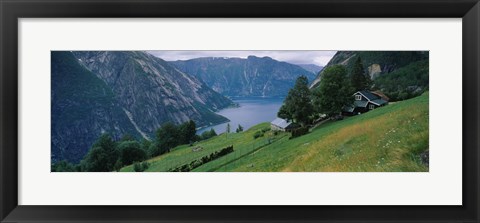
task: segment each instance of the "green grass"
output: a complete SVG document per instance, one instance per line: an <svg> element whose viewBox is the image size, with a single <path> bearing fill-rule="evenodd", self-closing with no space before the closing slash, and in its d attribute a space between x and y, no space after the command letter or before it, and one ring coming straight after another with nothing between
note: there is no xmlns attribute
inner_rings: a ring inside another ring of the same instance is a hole
<svg viewBox="0 0 480 223"><path fill-rule="evenodd" d="M237 158L262 146L268 143L269 139L272 141L289 135L285 133L282 133L275 136L272 132L268 132L262 137L255 139L253 136L256 131L269 127L269 123L262 123L251 128L247 131L239 133L231 133L227 135L222 134L204 141L196 143L192 146L186 145L182 145L175 148L169 153L155 157L147 161L151 165L145 172L153 172L166 171L171 168L183 165L219 150L231 145L234 145L234 152L231 153L214 161L208 163L208 164L219 161L230 161L224 157L233 158ZM133 171L133 165L129 165L121 169L122 172L126 172ZM199 146L203 148L201 151L193 151L194 148ZM214 169L218 166L209 166ZM208 165L205 165L200 166L203 168Z"/></svg>
<svg viewBox="0 0 480 223"><path fill-rule="evenodd" d="M271 131L266 132L264 136L254 140L253 136L256 131L269 127L269 123L262 123L242 133L229 133L228 138L223 134L201 142L194 146L203 146L203 151L193 152L191 147L185 145L175 148L172 152L149 160L151 167L146 171L165 171L170 167L181 165L230 145L234 145L234 152L203 165L193 170L203 172L209 171L246 172L348 172L409 172L428 171L428 167L423 164L420 159L420 154L428 149L429 142L428 115L428 92L418 97L385 106L361 115L352 117L339 121L330 121L312 130L309 134L293 139L289 139L290 133L280 133L276 135ZM122 171L133 171L133 166L122 168Z"/></svg>

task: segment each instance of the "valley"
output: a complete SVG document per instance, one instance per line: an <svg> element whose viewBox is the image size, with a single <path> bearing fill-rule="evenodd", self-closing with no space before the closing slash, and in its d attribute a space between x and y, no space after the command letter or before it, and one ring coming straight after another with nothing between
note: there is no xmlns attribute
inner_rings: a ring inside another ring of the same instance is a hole
<svg viewBox="0 0 480 223"><path fill-rule="evenodd" d="M429 56L427 51L334 51L328 64L314 64L312 60L300 60L303 51L288 52L296 64L266 56L212 57L210 51L193 51L191 59L167 61L158 56L167 53L185 56L188 52L98 51L51 51L52 82L51 167L53 172L319 172L429 172ZM281 55L281 50L271 55Z"/></svg>

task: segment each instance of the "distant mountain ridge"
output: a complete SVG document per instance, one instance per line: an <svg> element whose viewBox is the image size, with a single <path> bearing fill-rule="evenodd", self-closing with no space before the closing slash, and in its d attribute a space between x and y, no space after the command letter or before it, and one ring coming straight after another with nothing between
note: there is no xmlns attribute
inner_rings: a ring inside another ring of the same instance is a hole
<svg viewBox="0 0 480 223"><path fill-rule="evenodd" d="M52 51L52 160L60 160L65 159L72 162L78 162L86 153L95 139L104 132L112 134L115 139L124 134L129 134L137 137L152 138L156 129L166 122L177 124L193 119L199 127L229 121L224 117L216 114L215 111L229 106L233 104L231 100L214 91L201 81L177 69L167 62L144 52L128 51L78 51L70 52ZM69 131L69 125L73 130Z"/></svg>
<svg viewBox="0 0 480 223"><path fill-rule="evenodd" d="M323 66L319 66L314 64L296 64L299 66L303 68L308 71L313 72L311 73L318 74L323 68Z"/></svg>
<svg viewBox="0 0 480 223"><path fill-rule="evenodd" d="M316 74L306 70L300 66L275 60L269 57L263 57L249 56L245 59L241 58L206 57L187 60L171 61L179 70L199 78L214 90L224 95L231 96L262 96L266 97L277 96L285 96L294 84L297 77L304 75L311 81L315 78Z"/></svg>

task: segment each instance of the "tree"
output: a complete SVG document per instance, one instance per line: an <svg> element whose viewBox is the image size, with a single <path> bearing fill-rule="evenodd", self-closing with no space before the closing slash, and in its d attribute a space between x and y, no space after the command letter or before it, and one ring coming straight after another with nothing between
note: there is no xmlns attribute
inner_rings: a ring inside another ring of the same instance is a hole
<svg viewBox="0 0 480 223"><path fill-rule="evenodd" d="M347 73L345 67L341 65L335 65L329 67L324 70L322 74L322 78L319 87L313 90L314 105L316 110L321 113L331 116L338 114L342 111L343 107L352 103L353 102L353 98L351 94L352 89L349 82L347 78Z"/></svg>
<svg viewBox="0 0 480 223"><path fill-rule="evenodd" d="M141 147L140 148L145 151L148 157L150 157L152 154L151 147L152 149L151 145L152 147L152 142L146 139L142 139L141 143Z"/></svg>
<svg viewBox="0 0 480 223"><path fill-rule="evenodd" d="M313 113L313 107L311 103L311 94L310 90L308 86L308 80L304 75L298 77L293 88L289 90L288 94L286 98L277 115L279 117L299 123L303 126L310 123L310 117Z"/></svg>
<svg viewBox="0 0 480 223"><path fill-rule="evenodd" d="M119 155L118 151L116 147L116 144L108 134L102 134L99 138L93 145L91 150L87 154L85 158L84 167L86 171L93 172L107 172L112 171L117 160Z"/></svg>
<svg viewBox="0 0 480 223"><path fill-rule="evenodd" d="M169 151L172 148L180 144L181 139L178 138L180 138L179 129L173 124L169 122L166 122L162 127L157 130L156 134L156 138L154 144L154 150L151 155L156 156L164 153Z"/></svg>
<svg viewBox="0 0 480 223"><path fill-rule="evenodd" d="M127 133L128 134L125 134L121 137L120 142L127 141L132 141L136 139L131 135Z"/></svg>
<svg viewBox="0 0 480 223"><path fill-rule="evenodd" d="M195 141L196 135L196 126L194 121L190 120L188 121L183 123L177 127L178 129L179 137L178 142L179 140L179 144L188 144L194 141Z"/></svg>
<svg viewBox="0 0 480 223"><path fill-rule="evenodd" d="M217 134L213 128L211 128L210 133L211 137L216 136L217 136Z"/></svg>
<svg viewBox="0 0 480 223"><path fill-rule="evenodd" d="M196 131L196 125L194 121L193 120L187 121L189 122L184 123L184 126L181 132L184 138L184 144L190 143L194 141L195 141Z"/></svg>
<svg viewBox="0 0 480 223"><path fill-rule="evenodd" d="M137 161L141 161L145 160L147 156L146 152L142 149L141 150L141 146L138 142L134 141L127 141L120 143L118 146L120 153L119 159L122 165L129 165Z"/></svg>
<svg viewBox="0 0 480 223"><path fill-rule="evenodd" d="M230 132L230 123L227 123L226 130L226 136L228 139L228 135Z"/></svg>
<svg viewBox="0 0 480 223"><path fill-rule="evenodd" d="M61 160L63 161L60 161L51 165L51 171L54 172L75 172L76 170L75 166L67 161L65 160Z"/></svg>
<svg viewBox="0 0 480 223"><path fill-rule="evenodd" d="M110 166L109 163L109 158L106 152L102 147L96 146L96 147L91 148L86 157L84 165L87 172L108 172L112 170L114 165Z"/></svg>
<svg viewBox="0 0 480 223"><path fill-rule="evenodd" d="M277 116L281 118L288 119L286 120L291 120L291 116L288 110L287 109L286 102L286 98L283 104L280 108L278 112L277 111Z"/></svg>
<svg viewBox="0 0 480 223"><path fill-rule="evenodd" d="M353 94L357 91L369 89L371 84L371 80L368 74L365 72L362 61L360 57L357 57L357 59L354 64L350 73L351 83L352 88L353 88L351 93Z"/></svg>
<svg viewBox="0 0 480 223"><path fill-rule="evenodd" d="M210 131L206 131L201 134L202 141L203 140L205 140L217 135L217 134L213 128L212 127Z"/></svg>
<svg viewBox="0 0 480 223"><path fill-rule="evenodd" d="M239 124L236 130L237 134L238 133L243 131L243 127Z"/></svg>

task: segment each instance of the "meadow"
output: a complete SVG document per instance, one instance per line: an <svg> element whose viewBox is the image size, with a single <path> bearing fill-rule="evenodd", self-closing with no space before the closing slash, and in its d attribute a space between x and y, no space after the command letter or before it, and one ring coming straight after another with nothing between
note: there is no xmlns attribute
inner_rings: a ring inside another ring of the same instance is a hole
<svg viewBox="0 0 480 223"><path fill-rule="evenodd" d="M407 100L389 104L366 113L336 121L329 121L313 129L310 133L290 140L290 133L270 131L270 123L261 123L243 132L226 134L224 133L204 141L197 142L192 145L184 145L176 147L168 153L153 158L146 161L150 164L146 172L163 172L175 167L191 162L233 144L233 152L195 168L193 172L208 172L212 171L227 172L424 172L429 171L428 162L422 161L422 155L428 157L429 141L429 97L427 92L420 96ZM133 172L133 165L123 167L120 171L125 172ZM256 132L263 132L263 136L254 139Z"/></svg>

